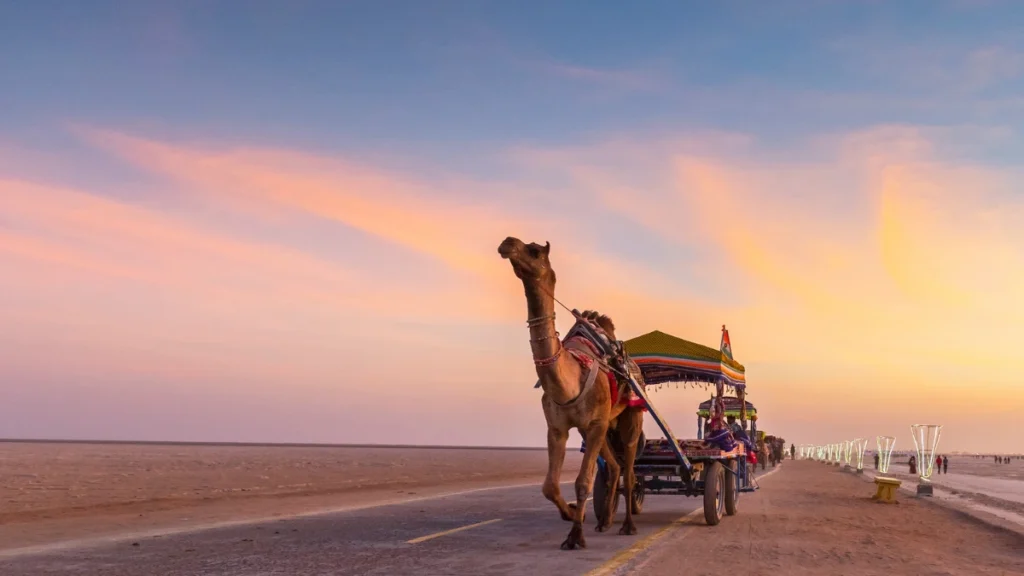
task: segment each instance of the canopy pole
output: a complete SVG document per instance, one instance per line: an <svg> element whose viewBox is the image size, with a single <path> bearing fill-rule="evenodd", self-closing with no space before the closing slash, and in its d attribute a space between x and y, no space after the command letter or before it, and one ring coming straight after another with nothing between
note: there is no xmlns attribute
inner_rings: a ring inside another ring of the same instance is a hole
<svg viewBox="0 0 1024 576"><path fill-rule="evenodd" d="M745 387L741 388L737 387L737 397L739 401L740 405L740 417L741 423L746 430L746 423L747 417L745 405L746 405L745 396Z"/></svg>

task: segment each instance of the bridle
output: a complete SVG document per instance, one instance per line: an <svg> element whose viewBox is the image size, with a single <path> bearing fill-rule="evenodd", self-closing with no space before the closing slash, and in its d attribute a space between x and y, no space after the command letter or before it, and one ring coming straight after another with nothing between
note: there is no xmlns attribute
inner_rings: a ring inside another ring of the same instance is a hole
<svg viewBox="0 0 1024 576"><path fill-rule="evenodd" d="M560 339L560 335L554 325L555 314L553 314L528 319L526 323L529 329L545 325L550 321L554 333L543 336L533 337L530 340L531 344L546 341L544 340L555 339L558 348L554 354L547 358L538 359L534 358L534 362L537 367L544 367L555 363L559 358L563 350Z"/></svg>
<svg viewBox="0 0 1024 576"><path fill-rule="evenodd" d="M558 347L555 353L551 357L539 359L534 358L534 362L537 367L544 367L549 366L557 362L565 349L561 342L559 333L554 327L555 314L553 314L527 319L527 326L532 329L536 327L545 325L547 322L551 322L554 334L531 338L530 343L541 342L550 339L554 339ZM565 402L554 402L561 407L567 407L572 405L582 397L587 389L594 381L596 374L596 366L592 368L585 385L581 387L578 394L573 398ZM571 349L570 354L576 355Z"/></svg>

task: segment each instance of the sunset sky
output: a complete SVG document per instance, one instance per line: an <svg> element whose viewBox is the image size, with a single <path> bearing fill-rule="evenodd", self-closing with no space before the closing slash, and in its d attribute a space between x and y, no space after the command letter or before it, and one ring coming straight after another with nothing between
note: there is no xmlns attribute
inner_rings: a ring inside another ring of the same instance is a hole
<svg viewBox="0 0 1024 576"><path fill-rule="evenodd" d="M610 314L626 339L656 329L716 347L725 323L766 430L802 444L895 434L898 449L911 448L910 423L945 424L940 450L1022 451L1019 420L1024 407L1024 6L1010 1L784 2L215 1L9 2L0 4L0 357L0 437L215 441L332 442L542 446L546 433L530 355L522 286L495 249L507 235L550 244L560 300ZM702 390L671 390L653 396L679 435L693 436Z"/></svg>

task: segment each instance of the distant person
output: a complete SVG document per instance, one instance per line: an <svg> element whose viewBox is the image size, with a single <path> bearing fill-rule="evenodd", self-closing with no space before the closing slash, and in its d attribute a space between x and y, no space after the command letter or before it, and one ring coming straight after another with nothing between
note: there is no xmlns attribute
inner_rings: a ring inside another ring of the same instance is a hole
<svg viewBox="0 0 1024 576"><path fill-rule="evenodd" d="M874 469L877 470L879 469L880 461L880 456L878 452L875 452L874 457Z"/></svg>
<svg viewBox="0 0 1024 576"><path fill-rule="evenodd" d="M745 434L743 427L740 423L736 421L736 417L731 415L727 416L727 423L730 430L733 434L737 436L741 434Z"/></svg>
<svg viewBox="0 0 1024 576"><path fill-rule="evenodd" d="M943 474L947 474L948 472L948 465L949 461L948 456L944 456L943 459L943 465L942 463L943 470Z"/></svg>
<svg viewBox="0 0 1024 576"><path fill-rule="evenodd" d="M795 460L795 445L791 443L790 452L791 456L791 460Z"/></svg>
<svg viewBox="0 0 1024 576"><path fill-rule="evenodd" d="M937 456L935 462L937 473L941 473L942 471L942 460L943 462L942 456Z"/></svg>
<svg viewBox="0 0 1024 576"><path fill-rule="evenodd" d="M917 472L917 464L915 456L911 456L908 462L909 472L911 475L915 475Z"/></svg>

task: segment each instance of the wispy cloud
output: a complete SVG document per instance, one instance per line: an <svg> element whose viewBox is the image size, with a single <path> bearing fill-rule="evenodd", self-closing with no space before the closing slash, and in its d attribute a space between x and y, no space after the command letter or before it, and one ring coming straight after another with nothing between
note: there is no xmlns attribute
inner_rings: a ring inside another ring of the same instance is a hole
<svg viewBox="0 0 1024 576"><path fill-rule="evenodd" d="M544 222L527 223L516 219L487 204L469 205L462 202L446 201L427 185L337 159L322 157L283 150L240 148L216 150L174 145L113 132L85 131L90 140L145 168L189 185L192 192L202 194L211 201L228 201L244 207L271 205L276 210L309 215L337 222L434 259L455 270L495 275L500 266L491 253L495 229L524 230L543 228Z"/></svg>
<svg viewBox="0 0 1024 576"><path fill-rule="evenodd" d="M533 46L513 46L502 34L485 26L475 26L469 34L470 44L463 47L459 54L464 58L475 58L485 54L489 63L516 68L533 76L548 80L557 80L593 90L598 89L606 92L629 93L662 91L669 86L671 77L662 66L652 66L649 61L615 66L581 62L559 57Z"/></svg>
<svg viewBox="0 0 1024 576"><path fill-rule="evenodd" d="M651 71L636 69L616 69L581 66L552 60L547 61L536 61L534 64L539 71L556 77L583 82L601 87L625 91L655 91L665 87L665 77Z"/></svg>
<svg viewBox="0 0 1024 576"><path fill-rule="evenodd" d="M1015 171L979 166L934 155L947 146L910 127L883 128L849 134L813 162L763 161L748 152L745 156L696 155L693 151L669 152L653 144L647 162L635 168L606 163L607 153L578 151L563 157L566 173L611 210L656 232L682 249L705 246L703 265L742 287L745 315L735 330L743 336L745 358L758 362L858 364L909 373L952 362L972 366L1010 362L1016 353L1012 343L1024 336L1017 322L1007 323L1006 318L1021 318L1024 310L1011 294L1024 283L1024 237L1013 223L1020 221L1024 203L1014 191Z"/></svg>
<svg viewBox="0 0 1024 576"><path fill-rule="evenodd" d="M469 203L431 185L337 160L280 150L235 149L214 151L169 144L108 132L87 132L89 139L146 168L188 184L193 193L199 191L211 201L234 201L246 206L268 204L279 208L337 222L441 263L452 273L469 275L478 287L474 312L505 319L521 317L521 288L495 250L498 242L510 233L527 239L550 240L556 245L554 256L565 278L578 277L583 281L563 282L575 299L592 302L586 306L611 306L615 300L607 291L645 293L620 274L640 275L656 273L642 264L617 261L595 251L573 235L586 228L584 215L563 214L521 205L514 188L490 186L477 192L478 202ZM459 296L463 307L474 301L471 291ZM607 278L596 285L592 278Z"/></svg>
<svg viewBox="0 0 1024 576"><path fill-rule="evenodd" d="M948 97L954 96L977 95L991 89L1004 88L1024 76L1024 52L1014 36L987 39L974 42L967 40L945 41L935 38L912 41L895 34L894 35L850 36L831 41L830 49L851 71L884 82L888 91L907 89L939 91Z"/></svg>
<svg viewBox="0 0 1024 576"><path fill-rule="evenodd" d="M228 263L267 271L265 280L275 279L271 286L316 287L329 294L356 288L353 276L340 265L317 259L301 252L255 241L242 241L214 232L204 231L153 211L83 192L12 180L0 180L0 188L4 193L0 199L0 207L7 220L8 240L3 246L10 254L49 254L52 259L88 267L104 258L113 265L106 270L130 278L155 282L198 282L216 286Z"/></svg>
<svg viewBox="0 0 1024 576"><path fill-rule="evenodd" d="M990 46L971 51L966 58L965 69L970 85L979 90L1005 81L1019 79L1024 73L1024 51L1017 50L1001 46Z"/></svg>

